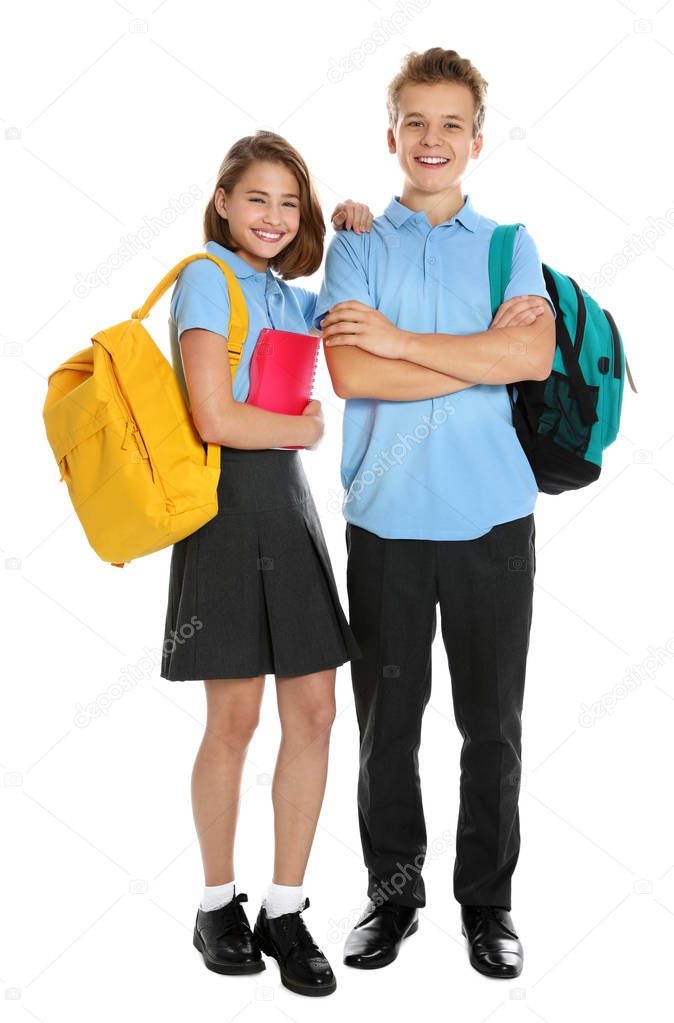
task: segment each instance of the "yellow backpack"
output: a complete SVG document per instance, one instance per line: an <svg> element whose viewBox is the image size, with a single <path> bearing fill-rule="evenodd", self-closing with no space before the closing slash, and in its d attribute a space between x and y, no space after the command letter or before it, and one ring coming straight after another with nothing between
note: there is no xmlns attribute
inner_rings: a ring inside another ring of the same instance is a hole
<svg viewBox="0 0 674 1023"><path fill-rule="evenodd" d="M92 339L92 346L73 355L48 377L48 392L42 412L48 439L89 543L102 560L117 566L169 546L192 533L218 514L217 489L220 471L220 445L208 444L206 452L186 404L176 374L141 322L178 276L183 267L195 259L208 258L219 266L227 280L231 312L227 333L230 367L234 378L248 330L247 304L234 273L225 262L205 252L182 259L158 284L141 307L133 312L131 319L99 332Z"/></svg>

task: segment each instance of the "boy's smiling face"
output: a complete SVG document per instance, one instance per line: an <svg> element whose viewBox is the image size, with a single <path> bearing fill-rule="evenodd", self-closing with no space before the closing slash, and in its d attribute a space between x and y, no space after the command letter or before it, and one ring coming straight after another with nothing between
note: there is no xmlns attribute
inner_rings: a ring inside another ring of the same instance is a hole
<svg viewBox="0 0 674 1023"><path fill-rule="evenodd" d="M452 191L458 187L469 160L477 158L482 148L482 134L473 139L474 100L470 89L465 84L454 82L407 84L401 89L398 105L398 120L395 134L389 129L387 135L390 153L397 153L400 166L407 180L407 185L417 192L429 195Z"/></svg>

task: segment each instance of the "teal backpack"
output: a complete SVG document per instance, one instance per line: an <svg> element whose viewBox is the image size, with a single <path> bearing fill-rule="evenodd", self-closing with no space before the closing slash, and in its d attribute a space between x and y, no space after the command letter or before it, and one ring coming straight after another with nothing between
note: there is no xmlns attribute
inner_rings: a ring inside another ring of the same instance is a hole
<svg viewBox="0 0 674 1023"><path fill-rule="evenodd" d="M636 391L625 355L620 334L611 314L604 309L571 278L542 264L545 285L556 311L556 348L550 376L545 380L524 381L507 385L516 433L529 462L541 492L555 494L584 487L600 476L603 450L613 442L618 434L626 372L632 391ZM511 272L515 235L520 224L498 225L490 241L489 265L492 317L502 303Z"/></svg>

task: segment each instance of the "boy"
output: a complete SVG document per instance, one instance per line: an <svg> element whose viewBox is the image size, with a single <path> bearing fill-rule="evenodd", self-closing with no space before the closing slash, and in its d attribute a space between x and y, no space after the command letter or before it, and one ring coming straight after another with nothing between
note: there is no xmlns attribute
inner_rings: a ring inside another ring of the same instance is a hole
<svg viewBox="0 0 674 1023"><path fill-rule="evenodd" d="M425 893L421 872L427 843L417 763L422 716L431 691L431 652L439 600L457 724L463 738L454 888L473 967L489 976L511 978L522 972L523 950L510 916L511 878L519 853L518 795L521 764L521 718L535 567L535 479L513 428L506 383L548 377L554 352L554 310L546 292L536 245L526 229L518 228L511 276L503 304L491 320L487 249L496 222L481 216L460 186L468 162L481 154L487 83L471 63L454 52L435 48L408 56L388 91L388 152L396 154L405 179L400 197L394 197L368 234L339 233L331 242L314 324L324 335L327 364L336 393L345 399L341 470L348 555L347 583L351 625L364 656L350 663L360 735L359 820L370 902L346 943L344 962L359 969L385 966L396 958L403 938L416 931Z"/></svg>

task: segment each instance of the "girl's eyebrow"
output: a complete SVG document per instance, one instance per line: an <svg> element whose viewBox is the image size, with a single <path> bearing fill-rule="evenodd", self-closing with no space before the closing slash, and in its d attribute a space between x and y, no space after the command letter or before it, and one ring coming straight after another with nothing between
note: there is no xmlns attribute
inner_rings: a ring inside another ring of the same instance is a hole
<svg viewBox="0 0 674 1023"><path fill-rule="evenodd" d="M269 193L265 191L257 189L250 189L252 190L247 190L245 194L257 193L265 196L269 196ZM282 197L290 197L294 198L299 199L299 195L296 193L284 193Z"/></svg>

